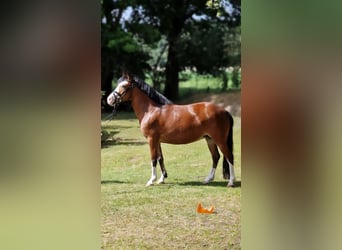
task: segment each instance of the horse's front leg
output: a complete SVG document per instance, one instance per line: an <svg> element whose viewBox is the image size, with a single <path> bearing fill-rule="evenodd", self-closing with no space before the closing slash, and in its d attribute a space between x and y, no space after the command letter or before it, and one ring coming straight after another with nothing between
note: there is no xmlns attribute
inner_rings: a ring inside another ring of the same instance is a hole
<svg viewBox="0 0 342 250"><path fill-rule="evenodd" d="M158 161L158 143L155 143L153 139L154 138L148 138L149 148L150 146L151 162L151 169L152 171L150 180L146 183L146 186L151 186L157 178L156 170L156 166Z"/></svg>
<svg viewBox="0 0 342 250"><path fill-rule="evenodd" d="M161 147L160 143L159 143L158 160L161 170L161 176L159 180L158 179L157 184L159 184L164 183L164 179L167 178L167 174L164 164L164 160Z"/></svg>

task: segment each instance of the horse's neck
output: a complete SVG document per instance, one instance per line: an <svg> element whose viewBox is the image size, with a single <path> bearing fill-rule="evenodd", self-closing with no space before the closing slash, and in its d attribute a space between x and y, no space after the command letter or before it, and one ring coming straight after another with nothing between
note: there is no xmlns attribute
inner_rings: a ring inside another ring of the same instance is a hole
<svg viewBox="0 0 342 250"><path fill-rule="evenodd" d="M158 108L154 102L144 93L140 90L135 88L134 87L132 95L133 93L131 104L134 111L140 123L144 117L146 113L156 108Z"/></svg>

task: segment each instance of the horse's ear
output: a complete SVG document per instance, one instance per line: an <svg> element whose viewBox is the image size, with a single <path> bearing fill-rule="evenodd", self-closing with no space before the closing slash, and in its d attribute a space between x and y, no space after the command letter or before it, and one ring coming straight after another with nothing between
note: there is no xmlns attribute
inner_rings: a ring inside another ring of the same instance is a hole
<svg viewBox="0 0 342 250"><path fill-rule="evenodd" d="M130 75L128 71L123 71L122 77L123 77L129 81L130 81L134 78L133 77L131 74Z"/></svg>
<svg viewBox="0 0 342 250"><path fill-rule="evenodd" d="M126 71L122 71L122 76L123 78L127 78L127 76L128 72Z"/></svg>
<svg viewBox="0 0 342 250"><path fill-rule="evenodd" d="M133 76L131 74L127 73L126 78L126 80L127 78L130 83L133 79Z"/></svg>

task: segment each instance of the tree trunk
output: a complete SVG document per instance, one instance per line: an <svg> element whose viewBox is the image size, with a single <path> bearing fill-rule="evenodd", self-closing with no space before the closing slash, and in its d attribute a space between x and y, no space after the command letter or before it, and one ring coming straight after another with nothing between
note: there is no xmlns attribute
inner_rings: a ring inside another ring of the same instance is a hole
<svg viewBox="0 0 342 250"><path fill-rule="evenodd" d="M177 56L177 52L175 46L175 40L171 39L169 39L168 58L167 57L166 70L166 77L164 95L173 101L177 100L179 96L179 65Z"/></svg>
<svg viewBox="0 0 342 250"><path fill-rule="evenodd" d="M179 72L180 68L178 58L178 54L176 44L178 40L184 26L187 18L186 12L186 4L184 0L180 1L174 1L175 14L172 18L171 24L167 39L168 41L168 57L167 59L165 77L166 75L164 95L173 101L177 100L179 97Z"/></svg>

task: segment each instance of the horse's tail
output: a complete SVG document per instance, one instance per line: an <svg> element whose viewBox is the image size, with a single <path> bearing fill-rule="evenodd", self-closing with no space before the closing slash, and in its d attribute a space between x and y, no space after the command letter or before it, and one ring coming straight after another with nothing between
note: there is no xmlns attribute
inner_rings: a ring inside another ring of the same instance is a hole
<svg viewBox="0 0 342 250"><path fill-rule="evenodd" d="M227 146L229 151L228 155L228 159L231 164L234 165L233 145L233 125L234 121L233 118L229 112L227 112L227 114L229 118L229 130L227 138ZM223 159L223 178L225 179L229 179L230 177L229 164L227 160L225 159Z"/></svg>

